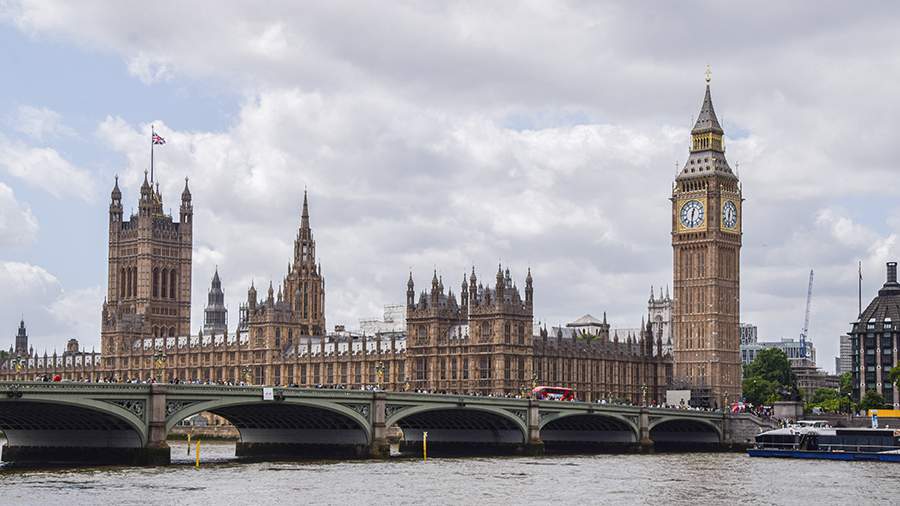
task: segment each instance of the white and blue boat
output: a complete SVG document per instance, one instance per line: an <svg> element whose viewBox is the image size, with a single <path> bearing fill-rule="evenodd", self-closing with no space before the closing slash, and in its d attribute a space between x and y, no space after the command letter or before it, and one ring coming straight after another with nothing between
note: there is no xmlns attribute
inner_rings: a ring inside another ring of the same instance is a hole
<svg viewBox="0 0 900 506"><path fill-rule="evenodd" d="M822 422L800 422L789 427L764 432L757 435L755 447L747 451L750 457L762 457L864 461L900 462L900 430L888 428L881 429L869 428L833 428Z"/></svg>

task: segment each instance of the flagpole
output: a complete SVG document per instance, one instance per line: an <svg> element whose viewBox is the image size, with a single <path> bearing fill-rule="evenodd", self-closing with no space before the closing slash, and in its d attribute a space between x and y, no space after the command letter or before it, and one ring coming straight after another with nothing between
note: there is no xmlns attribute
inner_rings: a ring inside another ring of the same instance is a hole
<svg viewBox="0 0 900 506"><path fill-rule="evenodd" d="M861 283L862 279L861 268L861 259L859 262L858 289L858 312L860 318L861 316Z"/></svg>
<svg viewBox="0 0 900 506"><path fill-rule="evenodd" d="M152 186L154 178L154 165L153 161L154 155L154 140L153 138L155 133L153 124L151 126L151 167L150 172L151 176L150 181Z"/></svg>

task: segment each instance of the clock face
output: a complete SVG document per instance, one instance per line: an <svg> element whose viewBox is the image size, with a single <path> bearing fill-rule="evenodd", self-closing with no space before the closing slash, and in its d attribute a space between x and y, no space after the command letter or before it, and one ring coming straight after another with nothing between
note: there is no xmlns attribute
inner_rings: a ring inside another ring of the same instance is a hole
<svg viewBox="0 0 900 506"><path fill-rule="evenodd" d="M695 228L701 225L704 219L704 208L702 203L697 200L691 200L683 204L680 211L680 220L682 225L687 228Z"/></svg>
<svg viewBox="0 0 900 506"><path fill-rule="evenodd" d="M737 208L734 202L728 199L725 203L723 207L723 215L722 217L723 223L726 228L733 229L737 226Z"/></svg>

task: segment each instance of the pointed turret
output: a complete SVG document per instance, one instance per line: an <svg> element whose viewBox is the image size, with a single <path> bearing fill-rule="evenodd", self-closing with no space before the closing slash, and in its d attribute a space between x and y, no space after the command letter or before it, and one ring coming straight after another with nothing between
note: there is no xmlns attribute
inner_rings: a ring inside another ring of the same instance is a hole
<svg viewBox="0 0 900 506"><path fill-rule="evenodd" d="M187 225L192 221L193 208L192 207L192 197L188 183L188 178L185 176L185 185L181 196L180 217L181 223Z"/></svg>
<svg viewBox="0 0 900 506"><path fill-rule="evenodd" d="M406 300L407 302L407 307L410 308L414 307L415 303L415 296L414 283L411 270L410 272L407 284Z"/></svg>
<svg viewBox="0 0 900 506"><path fill-rule="evenodd" d="M529 267L527 272L525 290L525 301L526 307L531 308L533 307L533 279L531 271Z"/></svg>
<svg viewBox="0 0 900 506"><path fill-rule="evenodd" d="M696 122L692 130L692 134L697 134L711 132L721 135L724 133L715 112L712 101L709 80L707 80L707 84L705 90L705 94L702 106Z"/></svg>
<svg viewBox="0 0 900 506"><path fill-rule="evenodd" d="M717 118L713 107L709 83L710 79L709 71L707 71L707 81L703 103L696 122L691 132L691 139L690 155L678 178L681 179L696 176L705 176L716 173L729 175L735 177L729 166L724 154L723 130Z"/></svg>

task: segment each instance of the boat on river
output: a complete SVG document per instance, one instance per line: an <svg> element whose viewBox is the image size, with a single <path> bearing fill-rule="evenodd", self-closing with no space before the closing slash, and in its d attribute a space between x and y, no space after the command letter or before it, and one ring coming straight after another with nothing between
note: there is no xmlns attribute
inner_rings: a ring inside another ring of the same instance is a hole
<svg viewBox="0 0 900 506"><path fill-rule="evenodd" d="M799 422L794 425L757 434L755 447L747 451L750 457L764 457L864 461L900 462L900 430L888 428L881 429L871 428L833 428L822 422Z"/></svg>

